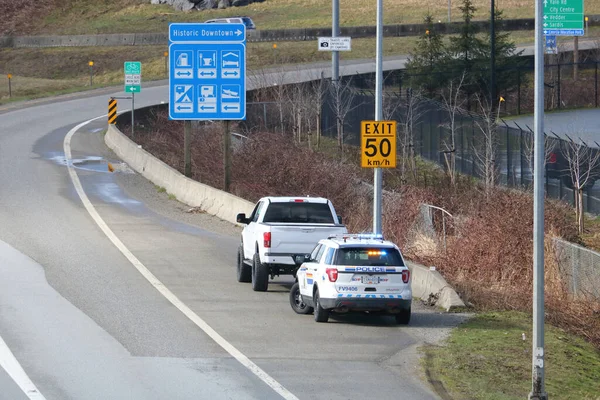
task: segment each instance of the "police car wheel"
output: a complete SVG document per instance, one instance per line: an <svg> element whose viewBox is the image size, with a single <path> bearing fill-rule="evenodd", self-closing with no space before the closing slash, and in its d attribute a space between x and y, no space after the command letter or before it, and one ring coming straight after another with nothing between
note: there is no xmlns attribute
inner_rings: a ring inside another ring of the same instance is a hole
<svg viewBox="0 0 600 400"><path fill-rule="evenodd" d="M319 293L318 289L316 289L314 296L315 307L314 310L314 318L316 322L327 322L329 317L329 310L324 309L321 307Z"/></svg>
<svg viewBox="0 0 600 400"><path fill-rule="evenodd" d="M251 276L252 272L251 267L244 263L243 251L243 247L239 246L238 250L237 259L237 278L238 282L251 282L252 277Z"/></svg>
<svg viewBox="0 0 600 400"><path fill-rule="evenodd" d="M411 317L411 308L407 308L409 309L403 310L397 314L395 314L395 317L397 324L404 325L408 325L410 321Z"/></svg>
<svg viewBox="0 0 600 400"><path fill-rule="evenodd" d="M258 253L253 256L252 273L251 279L252 283L252 289L255 291L267 291L268 285L268 278L269 280L268 270L267 266L261 263Z"/></svg>
<svg viewBox="0 0 600 400"><path fill-rule="evenodd" d="M313 308L307 305L303 302L298 283L297 282L292 286L289 297L290 303L293 310L298 314L309 314L313 312Z"/></svg>

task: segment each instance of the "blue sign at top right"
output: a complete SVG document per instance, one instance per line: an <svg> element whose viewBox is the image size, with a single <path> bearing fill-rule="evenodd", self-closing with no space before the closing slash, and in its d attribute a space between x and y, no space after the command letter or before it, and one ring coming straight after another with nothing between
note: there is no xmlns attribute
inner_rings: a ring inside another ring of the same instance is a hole
<svg viewBox="0 0 600 400"><path fill-rule="evenodd" d="M543 12L543 31L544 35L570 36L584 36L584 0L543 0L544 7Z"/></svg>

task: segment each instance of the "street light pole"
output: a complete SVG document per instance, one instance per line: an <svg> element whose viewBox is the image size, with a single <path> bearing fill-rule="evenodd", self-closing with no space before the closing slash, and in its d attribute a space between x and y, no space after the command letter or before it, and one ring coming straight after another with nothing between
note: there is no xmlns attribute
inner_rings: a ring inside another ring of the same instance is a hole
<svg viewBox="0 0 600 400"><path fill-rule="evenodd" d="M339 0L332 0L332 37L338 37L339 33ZM339 78L339 51L332 51L332 80L336 85Z"/></svg>
<svg viewBox="0 0 600 400"><path fill-rule="evenodd" d="M533 216L533 333L532 356L532 390L529 396L529 400L548 400L544 382L544 290L544 163L545 159L544 114L544 65L543 20L543 0L536 0L535 5L534 86L535 90L534 101L534 193Z"/></svg>
<svg viewBox="0 0 600 400"><path fill-rule="evenodd" d="M382 63L383 21L383 0L377 0L376 44L376 76L375 101L375 120L379 121L383 120L382 103L383 74L382 69ZM375 168L374 173L373 227L373 233L378 234L382 233L382 168Z"/></svg>

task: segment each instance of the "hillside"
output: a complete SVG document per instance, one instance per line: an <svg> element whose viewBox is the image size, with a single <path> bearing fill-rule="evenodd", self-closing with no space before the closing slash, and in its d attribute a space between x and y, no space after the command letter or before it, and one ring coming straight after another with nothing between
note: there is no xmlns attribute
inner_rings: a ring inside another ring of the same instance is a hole
<svg viewBox="0 0 600 400"><path fill-rule="evenodd" d="M253 19L258 29L296 28L303 27L331 27L331 2L320 0L267 0L244 7L233 7L221 10L178 12L168 5L151 5L149 0L38 0L34 1L0 0L0 14L2 18L0 25L0 35L120 33L151 32L166 32L169 22L202 22L208 19L223 16L246 15ZM384 0L384 24L420 23L427 12L431 13L434 19L443 22L448 20L448 2L442 1L424 3L418 0ZM376 3L369 0L340 0L340 26L374 25L376 20ZM512 0L504 3L500 2L495 3L504 11L504 18L532 18L534 14L534 3L526 0ZM486 19L489 14L489 0L473 0L476 10L474 19ZM586 14L600 14L600 0L587 0L585 4ZM461 2L453 0L451 12L452 21L460 20L460 10Z"/></svg>

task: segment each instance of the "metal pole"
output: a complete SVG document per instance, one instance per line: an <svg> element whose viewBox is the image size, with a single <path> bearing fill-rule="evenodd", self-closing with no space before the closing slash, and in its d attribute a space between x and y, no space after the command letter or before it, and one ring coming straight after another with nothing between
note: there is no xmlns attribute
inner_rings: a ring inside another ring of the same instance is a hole
<svg viewBox="0 0 600 400"><path fill-rule="evenodd" d="M495 5L495 1L491 0L490 23L490 42L491 46L490 51L490 109L492 117L494 119L494 114L496 102L496 87L495 64Z"/></svg>
<svg viewBox="0 0 600 400"><path fill-rule="evenodd" d="M332 37L339 37L339 0L332 0ZM332 51L332 81L336 83L339 79L339 51Z"/></svg>
<svg viewBox="0 0 600 400"><path fill-rule="evenodd" d="M226 119L225 123L224 138L223 142L224 146L224 191L229 191L231 178L231 144L230 125L230 121Z"/></svg>
<svg viewBox="0 0 600 400"><path fill-rule="evenodd" d="M135 94L136 93L132 92L132 98L131 96L132 101L131 114L131 130L132 140L134 137L134 102Z"/></svg>
<svg viewBox="0 0 600 400"><path fill-rule="evenodd" d="M9 73L8 80L9 97L10 98L12 98L12 94L11 81L11 77ZM597 64L596 65L597 67ZM597 96L596 97L597 99Z"/></svg>
<svg viewBox="0 0 600 400"><path fill-rule="evenodd" d="M543 30L543 0L535 0L535 61L534 84L535 89L534 104L534 189L533 217L534 222L533 229L533 333L532 356L532 390L529 396L529 400L547 400L544 382L544 253L544 163L545 159L544 114L544 53Z"/></svg>
<svg viewBox="0 0 600 400"><path fill-rule="evenodd" d="M187 177L191 177L191 129L192 129L190 120L185 120L184 123L184 175Z"/></svg>
<svg viewBox="0 0 600 400"><path fill-rule="evenodd" d="M376 40L376 70L375 111L375 120L380 122L383 118L382 111L382 93L383 75L382 71L383 35L383 0L377 0L377 17ZM375 168L374 173L374 198L373 205L374 209L373 226L373 231L376 235L382 233L382 177L382 168Z"/></svg>
<svg viewBox="0 0 600 400"><path fill-rule="evenodd" d="M448 21L450 24L451 20L451 0L448 0Z"/></svg>

